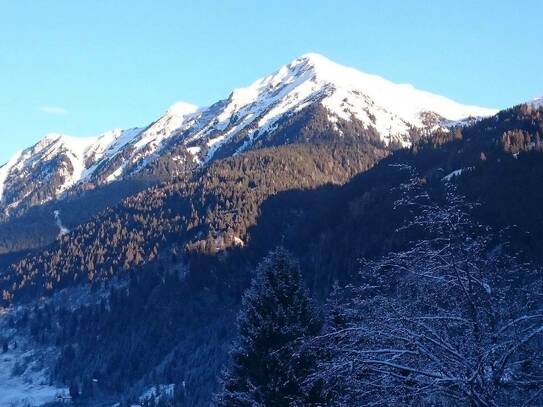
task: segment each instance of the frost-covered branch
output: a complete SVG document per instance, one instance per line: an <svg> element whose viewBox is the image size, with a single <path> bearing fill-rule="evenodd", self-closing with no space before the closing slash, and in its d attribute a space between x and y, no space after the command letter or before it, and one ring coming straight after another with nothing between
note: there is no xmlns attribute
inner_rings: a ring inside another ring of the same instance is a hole
<svg viewBox="0 0 543 407"><path fill-rule="evenodd" d="M324 334L312 339L309 346L320 347L329 355L311 379L327 382L338 394L343 391L350 403L377 404L440 404L446 401L481 406L505 405L513 399L519 406L528 402L543 403L540 387L543 383L542 315L540 305L541 272L509 255L506 243L497 241L488 228L475 222L469 215L474 206L452 190L446 191L444 201L438 204L433 202L416 179L403 186L409 193L397 202L397 207L409 207L413 212L413 220L401 229L422 237L404 250L388 254L377 260L362 260L361 286L353 289L349 299L339 309L346 321L343 326L333 326Z"/></svg>

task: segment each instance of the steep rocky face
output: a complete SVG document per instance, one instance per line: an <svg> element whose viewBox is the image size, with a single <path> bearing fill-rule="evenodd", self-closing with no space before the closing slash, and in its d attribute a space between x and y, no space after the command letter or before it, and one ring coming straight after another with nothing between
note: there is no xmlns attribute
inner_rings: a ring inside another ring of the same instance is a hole
<svg viewBox="0 0 543 407"><path fill-rule="evenodd" d="M307 54L284 66L271 75L256 81L248 87L234 90L227 100L221 101L203 113L196 126L184 135L184 143L191 148L196 160L206 163L233 140L239 143L241 133L243 141L234 152L238 153L249 149L261 138L273 134L282 122L310 106L317 104L326 109L328 122L335 124L340 120L360 122L363 128L375 131L386 145L393 143L408 147L411 141L410 136L412 129L429 130L441 127L445 128L461 120L494 114L495 110L461 105L446 98L417 90L410 85L397 85L377 76L367 74L337 64L317 54ZM341 137L341 128L336 126L336 134Z"/></svg>
<svg viewBox="0 0 543 407"><path fill-rule="evenodd" d="M160 178L178 176L214 159L230 156L264 145L276 145L304 138L300 132L312 120L310 127L328 138L357 134L388 146L409 146L414 132L422 133L441 128L445 130L460 121L493 114L494 110L462 105L440 96L417 90L410 85L392 83L382 78L339 65L317 54L307 54L282 67L274 73L257 81L245 88L235 89L229 97L203 109L183 102L174 104L165 114L145 128L114 130L93 138L79 138L56 134L49 135L33 146L17 154L0 169L0 209L6 217L71 193L140 175Z"/></svg>
<svg viewBox="0 0 543 407"><path fill-rule="evenodd" d="M53 197L61 195L79 181L85 177L86 165L90 157L85 153L91 148L96 139L81 139L55 134L50 134L33 146L19 153L0 169L0 178L1 182L0 195L5 214L21 205L31 206L43 203Z"/></svg>
<svg viewBox="0 0 543 407"><path fill-rule="evenodd" d="M0 169L0 206L5 217L15 213L19 213L33 206L42 204L51 200L64 197L75 190L86 189L128 178L141 170L151 161L161 155L165 142L175 131L183 128L183 124L190 121L196 107L188 104L175 104L161 118L144 129L138 128L126 130L113 130L96 137L82 138L50 133L33 146L18 153Z"/></svg>

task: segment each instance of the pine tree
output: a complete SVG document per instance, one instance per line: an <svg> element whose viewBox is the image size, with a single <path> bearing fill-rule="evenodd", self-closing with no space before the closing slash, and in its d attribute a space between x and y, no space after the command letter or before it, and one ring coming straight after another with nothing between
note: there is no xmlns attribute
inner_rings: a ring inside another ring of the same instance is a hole
<svg viewBox="0 0 543 407"><path fill-rule="evenodd" d="M333 331L343 329L347 326L348 317L345 313L342 302L342 299L345 295L336 280L333 285L332 290L329 297L327 301L326 311L327 315L326 322L326 330Z"/></svg>
<svg viewBox="0 0 543 407"><path fill-rule="evenodd" d="M304 287L300 270L290 254L282 248L278 248L267 256L257 269L257 273L250 288L244 297L242 308L238 321L239 336L231 356L231 365L225 374L223 382L223 390L216 399L217 406L285 406L301 404L307 404L302 382L312 367L312 355L299 349L298 345L303 339L318 334L321 328L321 323L315 308Z"/></svg>
<svg viewBox="0 0 543 407"><path fill-rule="evenodd" d="M72 382L69 386L69 393L72 401L78 400L80 396L79 388L76 382Z"/></svg>

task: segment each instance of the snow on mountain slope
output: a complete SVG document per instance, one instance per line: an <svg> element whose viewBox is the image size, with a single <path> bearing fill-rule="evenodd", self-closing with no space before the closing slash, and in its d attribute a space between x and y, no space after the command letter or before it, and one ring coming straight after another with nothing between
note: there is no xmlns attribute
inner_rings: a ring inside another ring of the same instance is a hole
<svg viewBox="0 0 543 407"><path fill-rule="evenodd" d="M0 168L0 201L2 201L6 182L11 170L18 162L22 153L22 151L18 151L8 162L1 167Z"/></svg>
<svg viewBox="0 0 543 407"><path fill-rule="evenodd" d="M130 150L129 159L124 162L122 167L123 171L130 164L136 165L140 159L144 160L133 170L136 171L144 167L152 156L160 153L163 148L170 137L189 128L194 123L199 107L185 102L177 102L169 108L165 114L141 133L132 141ZM116 179L123 173L118 168L117 172L108 177L108 182Z"/></svg>
<svg viewBox="0 0 543 407"><path fill-rule="evenodd" d="M67 400L68 398L68 389L53 386L48 383L48 375L43 372L39 365L30 366L21 374L14 374L14 371L21 370L22 362L26 359L30 360L38 358L32 350L25 352L10 349L7 353L0 355L0 406L20 407L39 406L58 401L60 396Z"/></svg>
<svg viewBox="0 0 543 407"><path fill-rule="evenodd" d="M81 138L55 134L49 135L33 146L16 155L0 169L0 208L7 212L23 203L30 207L61 196L77 185L98 185L129 177L138 173L159 158L169 154L171 160L185 160L182 150L197 163L205 163L216 157L238 153L248 149L262 136L273 134L281 121L314 104L319 104L326 109L328 122L357 120L366 128L373 128L385 144L392 143L409 146L411 129L426 129L445 128L454 122L465 118L492 115L496 110L462 105L446 98L416 89L410 85L392 83L382 78L339 65L318 54L306 54L244 88L235 89L229 97L203 109L183 102L174 104L164 115L144 129L112 130L97 137Z"/></svg>
<svg viewBox="0 0 543 407"><path fill-rule="evenodd" d="M443 97L417 90L412 85L398 85L377 76L367 74L337 64L318 54L307 54L280 68L273 74L256 81L248 87L234 90L214 119L186 139L188 143L204 139L209 150L205 159L209 160L220 145L244 129L251 128L247 136L249 144L259 134L272 130L274 126L283 115L299 111L311 103L319 102L328 109L331 121L338 118L346 120L357 119L367 126L375 127L385 143L393 141L399 142L403 145L409 145L408 133L410 127L422 128L426 126L424 113L432 113L440 118L443 122L460 120L472 116L486 116L494 114L497 110L462 105Z"/></svg>
<svg viewBox="0 0 543 407"><path fill-rule="evenodd" d="M59 134L49 134L33 146L18 153L0 168L0 207L7 215L13 209L24 203L28 206L40 204L61 196L73 187L91 182L101 183L114 181L125 175L125 170L138 164L144 166L140 161L151 156L159 151L168 138L174 134L176 130L182 129L185 122L189 122L197 107L186 103L178 103L173 106L160 118L145 129L135 128L127 130L112 130L95 137L76 137Z"/></svg>
<svg viewBox="0 0 543 407"><path fill-rule="evenodd" d="M42 158L45 161L50 161L63 154L68 161L60 170L63 180L56 190L56 194L60 194L81 180L85 172L86 168L85 162L87 158L87 152L100 138L80 138L57 134L46 135L46 140L52 140Z"/></svg>
<svg viewBox="0 0 543 407"><path fill-rule="evenodd" d="M528 102L530 104L535 107L540 108L538 107L543 107L543 96L535 98L534 99Z"/></svg>
<svg viewBox="0 0 543 407"><path fill-rule="evenodd" d="M32 204L40 204L50 199L61 195L75 185L92 176L97 164L108 151L113 151L117 145L140 132L132 130L125 131L115 130L96 137L81 138L58 134L49 134L33 146L15 155L7 164L0 168L0 201L6 210L17 207L22 201L28 201Z"/></svg>

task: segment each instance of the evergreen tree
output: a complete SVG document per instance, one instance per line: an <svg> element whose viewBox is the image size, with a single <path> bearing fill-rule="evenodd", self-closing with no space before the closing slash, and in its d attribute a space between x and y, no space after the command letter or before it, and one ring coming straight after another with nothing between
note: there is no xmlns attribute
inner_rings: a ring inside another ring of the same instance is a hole
<svg viewBox="0 0 543 407"><path fill-rule="evenodd" d="M321 330L321 321L304 287L300 271L290 254L282 248L278 248L267 256L257 269L257 274L243 300L243 304L238 321L239 337L232 352L231 366L224 375L223 389L216 399L218 406L281 406L309 404L303 388L303 382L313 365L312 354L300 350L298 346L302 339L315 335Z"/></svg>
<svg viewBox="0 0 543 407"><path fill-rule="evenodd" d="M326 330L331 331L343 329L347 326L348 317L345 313L342 302L345 300L346 294L342 290L336 280L333 285L332 290L326 304L326 312L327 316L326 321Z"/></svg>
<svg viewBox="0 0 543 407"><path fill-rule="evenodd" d="M78 383L72 382L69 386L69 393L72 401L75 401L79 399L80 395L79 388L77 384Z"/></svg>

